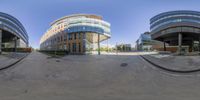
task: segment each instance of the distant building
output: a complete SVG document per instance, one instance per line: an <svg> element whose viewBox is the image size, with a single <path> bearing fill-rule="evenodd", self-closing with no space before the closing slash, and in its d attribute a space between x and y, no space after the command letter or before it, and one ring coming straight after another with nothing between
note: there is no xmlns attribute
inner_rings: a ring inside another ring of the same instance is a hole
<svg viewBox="0 0 200 100"><path fill-rule="evenodd" d="M141 34L139 38L136 42L136 48L135 46L136 50L141 51L150 51L152 48L151 40L151 36L149 32L144 32L146 33Z"/></svg>
<svg viewBox="0 0 200 100"><path fill-rule="evenodd" d="M139 38L136 42L136 46L135 47L137 51L154 51L152 50L165 51L163 50L164 46L164 43L160 41L154 40L152 40L150 32L146 32L142 34L141 34ZM165 45L168 46L167 42Z"/></svg>
<svg viewBox="0 0 200 100"><path fill-rule="evenodd" d="M117 50L121 52L129 52L133 49L131 49L131 44L118 44L120 45L116 45Z"/></svg>

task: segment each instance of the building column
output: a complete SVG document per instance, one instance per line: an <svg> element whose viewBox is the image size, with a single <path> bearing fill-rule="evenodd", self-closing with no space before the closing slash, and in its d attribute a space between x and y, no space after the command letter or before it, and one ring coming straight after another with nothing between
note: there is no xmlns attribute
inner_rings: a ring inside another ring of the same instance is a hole
<svg viewBox="0 0 200 100"><path fill-rule="evenodd" d="M2 30L0 30L0 55L2 51L2 49L1 51L2 41Z"/></svg>
<svg viewBox="0 0 200 100"><path fill-rule="evenodd" d="M86 54L86 33L82 33L82 39L83 37L82 46L82 50L83 54Z"/></svg>
<svg viewBox="0 0 200 100"><path fill-rule="evenodd" d="M100 55L100 34L98 34L98 55Z"/></svg>
<svg viewBox="0 0 200 100"><path fill-rule="evenodd" d="M178 54L182 55L181 54L182 42L182 34L180 32L178 35Z"/></svg>
<svg viewBox="0 0 200 100"><path fill-rule="evenodd" d="M199 40L198 49L200 55L200 38L199 36Z"/></svg>
<svg viewBox="0 0 200 100"><path fill-rule="evenodd" d="M164 40L164 51L166 51L166 42Z"/></svg>
<svg viewBox="0 0 200 100"><path fill-rule="evenodd" d="M14 37L13 41L14 39L14 52L18 51L17 50L17 39L18 41L17 37Z"/></svg>

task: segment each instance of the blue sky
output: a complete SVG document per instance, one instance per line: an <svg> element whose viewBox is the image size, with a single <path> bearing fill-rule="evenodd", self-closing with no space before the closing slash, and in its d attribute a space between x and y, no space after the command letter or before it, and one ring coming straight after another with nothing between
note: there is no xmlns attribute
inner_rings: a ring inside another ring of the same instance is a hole
<svg viewBox="0 0 200 100"><path fill-rule="evenodd" d="M129 43L134 44L140 34L146 31L149 31L149 19L155 15L164 12L174 10L193 10L200 11L200 5L199 7L200 1L198 0L0 0L0 12L7 13L17 18L24 26L28 32L29 36L30 45L35 48L39 48L39 42L40 38L50 26L50 23L59 18L67 15L79 13L84 13L95 14L103 16L103 19L111 23L112 38L109 40L110 44L123 43Z"/></svg>

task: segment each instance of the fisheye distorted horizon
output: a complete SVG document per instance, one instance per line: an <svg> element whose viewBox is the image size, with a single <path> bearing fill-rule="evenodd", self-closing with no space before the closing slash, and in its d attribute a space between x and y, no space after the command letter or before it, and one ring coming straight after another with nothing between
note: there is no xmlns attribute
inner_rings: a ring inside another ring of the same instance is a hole
<svg viewBox="0 0 200 100"><path fill-rule="evenodd" d="M111 28L112 36L108 43L114 45L117 43L127 43L134 44L137 39L141 33L149 31L149 22L150 18L160 13L168 11L179 10L189 10L200 11L199 5L200 1L194 0L187 1L181 0L169 0L165 1L161 0L55 0L19 0L15 1L9 0L1 0L0 7L0 11L11 15L15 17L20 20L20 21L24 26L29 36L30 46L35 48L39 48L39 42L41 37L46 31L50 27L50 23L60 18L68 15L82 13L91 14L95 14L103 16L103 19L111 23Z"/></svg>

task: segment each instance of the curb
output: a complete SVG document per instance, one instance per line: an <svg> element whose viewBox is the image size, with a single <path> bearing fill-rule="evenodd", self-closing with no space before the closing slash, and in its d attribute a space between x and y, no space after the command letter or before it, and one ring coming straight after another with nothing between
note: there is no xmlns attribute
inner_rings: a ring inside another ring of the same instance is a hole
<svg viewBox="0 0 200 100"><path fill-rule="evenodd" d="M28 53L27 55L26 55L13 63L2 68L0 68L0 71L2 71L11 67L15 65L21 61L29 55Z"/></svg>
<svg viewBox="0 0 200 100"><path fill-rule="evenodd" d="M139 56L143 58L143 59L157 68L161 69L162 70L169 71L167 72L181 73L191 73L200 72L200 67L199 69L191 70L182 71L180 70L175 70L164 67L157 64L153 62L141 55Z"/></svg>

